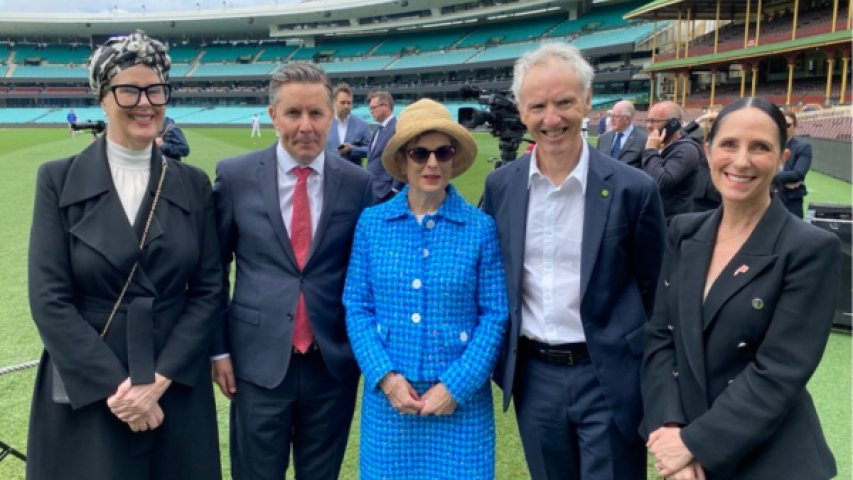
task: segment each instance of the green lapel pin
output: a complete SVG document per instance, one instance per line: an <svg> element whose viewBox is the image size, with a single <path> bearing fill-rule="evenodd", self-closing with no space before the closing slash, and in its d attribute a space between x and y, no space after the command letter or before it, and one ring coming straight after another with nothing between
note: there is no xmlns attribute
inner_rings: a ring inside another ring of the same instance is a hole
<svg viewBox="0 0 853 480"><path fill-rule="evenodd" d="M607 189L603 189L601 193L602 197L606 197L605 198L609 196L609 191Z"/></svg>

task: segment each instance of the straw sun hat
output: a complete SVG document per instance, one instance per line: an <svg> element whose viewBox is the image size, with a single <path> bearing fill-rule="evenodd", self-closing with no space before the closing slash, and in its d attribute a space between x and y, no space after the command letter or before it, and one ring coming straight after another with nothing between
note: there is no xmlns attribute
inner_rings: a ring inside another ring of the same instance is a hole
<svg viewBox="0 0 853 480"><path fill-rule="evenodd" d="M457 151L452 161L453 165L451 178L455 178L468 170L473 163L477 153L477 146L473 138L466 128L454 121L446 107L432 100L422 99L410 105L403 110L398 117L395 134L389 141L382 154L382 163L387 172L393 177L403 182L408 182L402 171L401 164L397 159L399 154L408 161L406 154L401 151L412 140L428 132L438 132L446 134L451 138Z"/></svg>

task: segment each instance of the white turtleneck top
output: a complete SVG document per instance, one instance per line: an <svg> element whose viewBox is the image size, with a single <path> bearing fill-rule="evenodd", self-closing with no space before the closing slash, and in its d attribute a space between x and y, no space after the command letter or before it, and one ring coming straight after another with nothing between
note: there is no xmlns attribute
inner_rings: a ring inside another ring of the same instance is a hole
<svg viewBox="0 0 853 480"><path fill-rule="evenodd" d="M132 150L121 146L107 139L106 152L111 173L114 184L124 210L131 225L134 224L137 214L149 183L152 147L150 144L145 150Z"/></svg>

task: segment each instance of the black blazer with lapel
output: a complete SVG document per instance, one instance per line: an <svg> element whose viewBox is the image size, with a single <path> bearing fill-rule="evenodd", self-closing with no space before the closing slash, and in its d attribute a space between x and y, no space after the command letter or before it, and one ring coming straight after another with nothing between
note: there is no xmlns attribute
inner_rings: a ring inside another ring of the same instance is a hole
<svg viewBox="0 0 853 480"><path fill-rule="evenodd" d="M702 303L702 295L723 209L677 217L669 228L664 262L653 316L646 333L642 383L646 414L642 434L647 435L669 421L684 425L681 431L683 441L706 470L709 479L773 479L824 480L836 475L835 463L825 441L816 412L806 386L824 353L840 286L840 246L838 238L790 215L780 201L774 200L747 241L720 274Z"/></svg>
<svg viewBox="0 0 853 480"><path fill-rule="evenodd" d="M636 128L634 128L629 136L623 143L622 147L618 153L616 159L636 168L641 169L642 154L648 137L646 133ZM616 132L610 131L599 137L598 137L596 149L609 157L616 137Z"/></svg>
<svg viewBox="0 0 853 480"><path fill-rule="evenodd" d="M76 477L89 479L146 478L153 465L168 469L169 459L178 459L189 480L219 478L220 466L210 458L218 456L218 438L208 350L212 326L222 287L210 181L206 174L196 167L169 159L159 201L142 252L139 245L157 186L163 162L159 149L152 147L151 178L133 227L128 221L111 176L106 153L106 138L100 138L77 156L43 164L38 173L28 263L29 300L33 317L45 347L36 380L30 423L28 475L33 480ZM169 420L154 432L134 433L110 412L105 401L129 375L134 384L153 382L155 371L174 381L158 403ZM50 363L55 364L68 391L71 407L52 402ZM104 339L99 336L136 260L140 264ZM186 443L186 431L193 431L193 444Z"/></svg>
<svg viewBox="0 0 853 480"><path fill-rule="evenodd" d="M292 335L299 292L303 292L311 326L330 375L342 380L359 374L346 331L345 314L341 298L356 223L362 210L373 203L370 176L367 172L329 151L325 152L323 207L304 268L300 272L283 220L279 202L276 144L268 148L219 162L214 190L222 262L228 270L232 261L236 259L236 277L233 295L229 300L226 287L221 300L220 325L215 332L212 354L230 353L236 376L265 388L274 388L285 378L292 350ZM229 283L226 272L225 285Z"/></svg>
<svg viewBox="0 0 853 480"><path fill-rule="evenodd" d="M790 152L790 156L784 165L783 170L776 175L775 180L778 190L778 194L783 202L787 204L789 200L800 200L806 196L808 192L804 183L795 189L787 189L783 185L789 183L803 182L810 168L812 161L812 146L806 143L793 138L788 141L786 147Z"/></svg>
<svg viewBox="0 0 853 480"><path fill-rule="evenodd" d="M590 149L590 158L586 189L581 264L581 312L588 348L600 382L618 427L626 438L640 440L637 430L642 414L639 380L643 333L648 316L651 312L662 255L665 224L662 205L655 183L644 173ZM507 410L513 387L521 322L522 282L528 202L528 183L531 155L527 154L516 161L492 172L487 178L482 209L496 220L507 281L510 316L509 336L493 377L504 393L503 406Z"/></svg>
<svg viewBox="0 0 853 480"><path fill-rule="evenodd" d="M383 201L389 198L392 189L399 191L406 185L387 173L381 161L382 154L387 144L394 135L396 131L396 126L397 120L395 116L388 123L378 134L374 134L375 138L368 146L367 161L366 170L372 174L373 190L373 194L377 201Z"/></svg>

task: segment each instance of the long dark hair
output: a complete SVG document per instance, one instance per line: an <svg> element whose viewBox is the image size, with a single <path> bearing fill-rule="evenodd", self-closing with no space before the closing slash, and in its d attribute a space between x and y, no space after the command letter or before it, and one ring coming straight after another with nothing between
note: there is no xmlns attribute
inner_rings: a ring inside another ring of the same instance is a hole
<svg viewBox="0 0 853 480"><path fill-rule="evenodd" d="M717 117L707 139L708 144L711 146L720 126L728 115L739 110L746 108L755 108L761 111L771 118L776 124L780 148L780 152L784 151L787 140L787 122L785 116L779 108L771 102L761 97L745 97L739 99L725 107Z"/></svg>

